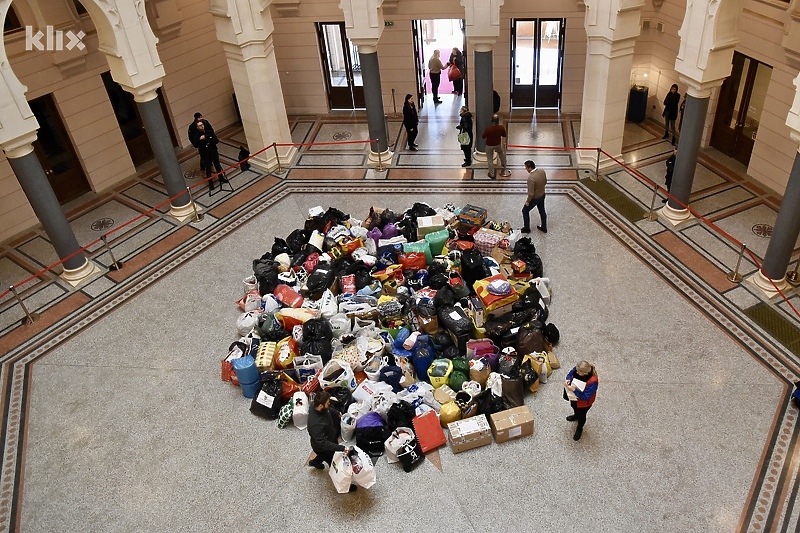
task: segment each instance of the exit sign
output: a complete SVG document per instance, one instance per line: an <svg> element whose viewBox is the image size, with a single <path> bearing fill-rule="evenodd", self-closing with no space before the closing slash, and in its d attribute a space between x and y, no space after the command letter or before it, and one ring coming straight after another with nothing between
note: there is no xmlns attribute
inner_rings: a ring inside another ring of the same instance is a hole
<svg viewBox="0 0 800 533"><path fill-rule="evenodd" d="M385 21L384 25L386 26L384 27L389 27L393 26L393 21Z"/></svg>

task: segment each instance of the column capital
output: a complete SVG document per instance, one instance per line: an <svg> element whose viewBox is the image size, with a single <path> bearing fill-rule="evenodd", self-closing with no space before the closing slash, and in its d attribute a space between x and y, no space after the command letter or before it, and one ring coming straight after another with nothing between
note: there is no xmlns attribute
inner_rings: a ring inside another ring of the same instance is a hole
<svg viewBox="0 0 800 533"><path fill-rule="evenodd" d="M696 98L705 99L710 98L713 89L722 85L724 78L701 82L683 75L679 75L679 81L687 85L686 94Z"/></svg>
<svg viewBox="0 0 800 533"><path fill-rule="evenodd" d="M376 46L384 28L384 20L382 6L383 0L340 0L339 6L344 15L347 37L354 42L357 40L374 40ZM373 46L368 43L364 43L364 46Z"/></svg>
<svg viewBox="0 0 800 533"><path fill-rule="evenodd" d="M351 38L350 40L356 45L358 49L358 53L363 54L377 53L378 39L366 38Z"/></svg>
<svg viewBox="0 0 800 533"><path fill-rule="evenodd" d="M262 41L272 34L274 27L269 10L270 0L210 0L210 12L214 18L218 40L224 43L241 46L245 46L253 41Z"/></svg>
<svg viewBox="0 0 800 533"><path fill-rule="evenodd" d="M2 145L2 148L7 158L18 158L23 157L33 152L33 147L32 143L37 139L37 135L36 130L32 132L27 132L16 138L4 141Z"/></svg>
<svg viewBox="0 0 800 533"><path fill-rule="evenodd" d="M461 0L460 4L465 10L465 16L466 36L476 50L485 52L491 51L500 33L500 9L504 4L504 0Z"/></svg>

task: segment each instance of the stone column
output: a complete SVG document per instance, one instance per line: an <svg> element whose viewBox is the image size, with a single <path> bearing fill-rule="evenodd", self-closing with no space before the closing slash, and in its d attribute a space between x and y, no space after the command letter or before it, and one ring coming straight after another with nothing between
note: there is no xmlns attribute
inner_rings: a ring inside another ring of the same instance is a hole
<svg viewBox="0 0 800 533"><path fill-rule="evenodd" d="M170 214L183 221L194 213L188 193L186 191L186 184L172 144L163 113L155 91L149 91L143 95L133 94L140 113L149 142L154 154L169 197L172 198Z"/></svg>
<svg viewBox="0 0 800 533"><path fill-rule="evenodd" d="M782 291L788 288L786 274L797 239L800 234L800 199L800 150L795 155L795 159L783 197L761 270L748 279L753 284L771 298L779 295L776 286ZM793 80L796 88L793 104L789 112L786 122L790 129L790 136L796 142L800 143L800 74Z"/></svg>
<svg viewBox="0 0 800 533"><path fill-rule="evenodd" d="M674 223L687 220L693 216L684 206L688 206L697 164L697 159L709 104L710 91L697 91L691 88L687 92L686 104L683 123L670 192L671 197L661 213Z"/></svg>
<svg viewBox="0 0 800 533"><path fill-rule="evenodd" d="M360 61L369 133L369 137L376 140L371 146L370 161L378 161L377 153L381 153L380 160L384 163L390 163L392 155L388 149L388 133L386 129L386 124L383 103L378 55L374 46L367 44L357 44Z"/></svg>
<svg viewBox="0 0 800 533"><path fill-rule="evenodd" d="M275 143L290 145L292 141L274 50L272 34L274 28L269 10L270 0L253 3L246 0L211 0L210 12L214 17L218 40L222 42L242 119L242 123L249 151L254 155L250 162L259 167L269 170L278 166L275 150L270 149L258 154L260 150ZM278 146L277 150L283 167L294 158L298 148L291 146Z"/></svg>
<svg viewBox="0 0 800 533"><path fill-rule="evenodd" d="M493 53L491 48L487 51L481 51L475 50L474 56L475 104L474 109L476 118L475 123L474 147L476 154L481 153L479 160L486 160L485 151L486 142L481 136L486 127L490 126L493 108Z"/></svg>
<svg viewBox="0 0 800 533"><path fill-rule="evenodd" d="M584 24L588 37L579 146L594 148L599 147L612 156L621 159L624 128L635 41L640 32L640 17L643 0L621 0L618 5L604 0L588 0ZM578 154L579 166L595 168L597 152L582 149ZM615 164L606 156L601 155L600 168Z"/></svg>
<svg viewBox="0 0 800 533"><path fill-rule="evenodd" d="M85 256L53 191L41 165L33 150L32 142L36 136L33 132L28 138L26 143L13 148L4 146L8 161L30 204L42 225L57 255L63 262L63 279L71 284L76 285L94 272L96 268Z"/></svg>

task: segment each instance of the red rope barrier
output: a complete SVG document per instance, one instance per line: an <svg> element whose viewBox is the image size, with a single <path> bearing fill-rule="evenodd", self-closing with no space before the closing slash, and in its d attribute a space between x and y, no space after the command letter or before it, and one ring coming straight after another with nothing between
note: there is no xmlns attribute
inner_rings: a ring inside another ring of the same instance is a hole
<svg viewBox="0 0 800 533"><path fill-rule="evenodd" d="M349 144L379 142L377 139L369 139L365 140L358 140L334 142L324 142L302 143L275 143L276 146L284 147L287 146L306 146L329 145Z"/></svg>
<svg viewBox="0 0 800 533"><path fill-rule="evenodd" d="M577 151L597 151L597 148L579 147L548 146L530 145L526 145L508 144L507 147L510 148L536 149L549 150L553 150L568 151L572 150Z"/></svg>
<svg viewBox="0 0 800 533"><path fill-rule="evenodd" d="M636 177L640 178L657 187L662 191L671 199L687 210L698 219L741 248L744 244L714 223L703 216L690 207L673 196L667 191L663 189L654 182L642 174L601 149L601 152ZM766 274L763 270L763 266L755 254L748 248L744 248L751 260L765 279L769 280L778 294L782 297L784 302L793 310L796 315L800 318L800 313L771 277Z"/></svg>

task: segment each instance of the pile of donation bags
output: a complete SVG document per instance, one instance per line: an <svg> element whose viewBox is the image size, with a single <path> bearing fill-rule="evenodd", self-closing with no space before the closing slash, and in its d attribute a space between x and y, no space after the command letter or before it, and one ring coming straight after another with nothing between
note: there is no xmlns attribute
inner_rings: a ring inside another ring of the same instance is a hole
<svg viewBox="0 0 800 533"><path fill-rule="evenodd" d="M385 454L408 472L421 462L425 452L447 442L441 429L456 421L524 406L524 391L535 392L559 364L551 348L560 339L557 327L547 323L550 288L534 244L507 224L488 221L486 210L470 204L459 209L449 204L439 209L418 202L399 215L388 209L371 209L365 220L357 220L334 208L310 210L304 228L292 230L285 239L276 237L271 250L253 261L253 275L244 280L244 295L238 303L243 312L236 322L239 339L231 344L222 364L222 379L240 386L256 415L305 429L314 391L328 390L342 415L342 438L357 445L350 457L335 457L336 472L374 468L364 460ZM367 475L363 487L375 482Z"/></svg>

